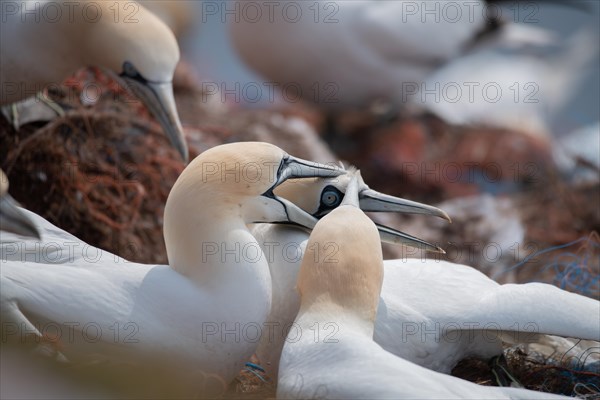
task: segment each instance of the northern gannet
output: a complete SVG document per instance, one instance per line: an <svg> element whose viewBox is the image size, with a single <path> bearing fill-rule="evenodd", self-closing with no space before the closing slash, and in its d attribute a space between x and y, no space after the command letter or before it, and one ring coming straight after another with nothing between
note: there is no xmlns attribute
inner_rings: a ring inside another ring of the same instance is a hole
<svg viewBox="0 0 600 400"><path fill-rule="evenodd" d="M471 398L482 399L548 399L564 397L522 389L502 387L485 387L424 368L389 352L373 341L379 296L384 278L384 271L381 246L377 226L359 209L358 180L354 179L349 185L343 203L320 220L312 231L298 277L297 285L301 298L300 308L286 341L281 357L277 393L277 399L315 398L374 399L384 398L441 399ZM323 257L333 242L338 250L331 259Z"/></svg>
<svg viewBox="0 0 600 400"><path fill-rule="evenodd" d="M430 2L398 1L321 1L311 2L280 2L269 11L265 6L256 19L254 9L239 1L237 5L241 16L246 11L250 17L231 19L230 31L233 43L241 57L249 66L267 79L276 83L292 96L299 96L324 108L335 110L363 107L380 100L397 105L405 102L404 84L419 83L443 63L459 55L485 25L486 1L478 0L466 3L441 1Z"/></svg>
<svg viewBox="0 0 600 400"><path fill-rule="evenodd" d="M271 144L247 142L222 145L206 151L193 160L182 173L171 190L165 207L164 233L169 265L148 265L130 262L100 249L90 246L31 213L26 212L44 230L43 241L25 241L3 235L1 244L2 256L0 303L4 340L17 343L29 336L40 346L49 347L44 339L49 333L59 331L55 355L78 364L100 363L167 367L182 380L197 388L199 377L217 377L219 382L226 383L233 379L256 348L258 339L252 336L265 320L271 303L271 283L268 266L258 244L246 227L247 223L272 222L292 223L312 228L317 220L288 201L273 194L273 189L289 178L339 175L343 170L291 157Z"/></svg>
<svg viewBox="0 0 600 400"><path fill-rule="evenodd" d="M599 48L596 33L584 28L566 39L560 40L548 33L534 44L528 42L538 29L513 24L510 35L499 36L496 40L473 49L459 58L451 61L431 74L414 93L407 97L410 108L434 114L450 124L466 126L473 125L492 126L546 137L553 132L553 118L575 94L589 63L598 58Z"/></svg>
<svg viewBox="0 0 600 400"><path fill-rule="evenodd" d="M35 225L24 213L19 210L17 203L8 193L9 184L8 179L4 172L0 168L0 231L10 232L27 237L40 238L40 234Z"/></svg>
<svg viewBox="0 0 600 400"><path fill-rule="evenodd" d="M159 18L134 1L97 2L89 0L78 2L43 0L25 0L27 1L2 2L2 22L0 26L0 35L2 54L0 58L0 105L7 105L30 97L50 86L56 86L77 69L86 66L102 66L140 99L159 122L182 157L187 161L188 149L177 111L172 86L173 73L179 58L179 49L174 35Z"/></svg>
<svg viewBox="0 0 600 400"><path fill-rule="evenodd" d="M276 378L280 355L285 339L285 332L291 325L300 305L300 300L295 285L302 257L305 251L309 235L304 229L283 224L260 224L252 227L252 233L260 244L268 260L272 282L273 299L269 316L257 352L262 365L272 378ZM290 197L301 208L317 218L321 218L333 209L339 206L354 172L344 175L330 179L319 179L289 180L276 189L277 194L285 198ZM432 215L451 220L445 212L435 207L383 194L368 188L358 172L359 198L361 208L366 211L380 211ZM443 251L439 247L399 231L378 224L378 229L382 240L389 243L402 244L436 252Z"/></svg>
<svg viewBox="0 0 600 400"><path fill-rule="evenodd" d="M502 340L515 343L535 340L538 334L548 334L600 341L600 320L588 317L600 314L600 302L562 290L552 285L536 283L500 285L473 267L432 259L404 258L384 261L385 276L375 326L374 340L386 350L417 364L444 373L450 373L457 362L468 356L490 357L503 353ZM267 325L257 351L260 362L271 376L276 377L279 360L285 337L300 306L300 300L295 285L302 257L306 250L308 235L304 230L284 225L261 224L253 227L252 232L262 247L269 262L273 289L272 306ZM350 179L348 174L335 179L291 180L277 188L277 193L292 201L306 211L319 218L340 204ZM416 212L447 218L444 212L436 208L377 193L369 189L359 176L360 205L363 210L376 211Z"/></svg>

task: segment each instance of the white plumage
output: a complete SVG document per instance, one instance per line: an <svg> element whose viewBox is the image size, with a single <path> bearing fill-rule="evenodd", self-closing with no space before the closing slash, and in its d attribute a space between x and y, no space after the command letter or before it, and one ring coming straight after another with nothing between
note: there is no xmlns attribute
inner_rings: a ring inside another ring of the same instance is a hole
<svg viewBox="0 0 600 400"><path fill-rule="evenodd" d="M420 83L439 66L460 54L485 26L485 2L480 0L467 3L443 1L429 2L402 1L353 1L281 2L272 16L264 11L260 19L241 18L231 25L232 40L243 60L268 80L277 82L293 96L300 94L305 100L314 102L325 108L338 109L349 107L362 107L376 101L382 100L398 105L406 102L405 83ZM244 2L239 2L239 8L244 7Z"/></svg>
<svg viewBox="0 0 600 400"><path fill-rule="evenodd" d="M36 345L52 349L58 358L80 364L104 362L108 365L135 365L169 371L191 387L182 388L187 397L204 384L199 377L210 376L221 382L222 390L254 352L257 342L242 334L248 325L262 326L271 303L271 285L267 264L257 243L245 226L249 222L269 221L292 222L311 228L317 220L285 200L271 194L270 190L289 177L328 175L342 173L332 168L293 158L274 146L262 143L244 143L219 146L205 152L190 163L176 182L167 200L164 229L169 265L148 265L130 262L108 252L88 245L32 213L24 211L43 232L42 241L24 240L3 233L1 243L2 257L0 302L3 327L7 327L6 341L18 344L30 337ZM249 163L259 169L258 179L240 182L236 174L220 175L224 171L232 171ZM255 249L251 259L238 254L226 254L237 247ZM47 343L48 336L56 337L55 330L60 332L56 346Z"/></svg>
<svg viewBox="0 0 600 400"><path fill-rule="evenodd" d="M421 367L390 353L373 341L374 321L384 273L381 249L377 228L358 207L357 180L353 188L349 188L343 204L321 219L314 229L308 242L308 251L303 260L298 279L298 288L301 294L301 305L295 321L296 331L289 335L282 352L277 393L279 399L317 398L390 399L406 398L423 399L548 399L565 397L521 389L501 387L485 387ZM316 250L323 251L332 240L339 246L333 263L316 256Z"/></svg>
<svg viewBox="0 0 600 400"><path fill-rule="evenodd" d="M600 320L589 316L600 315L600 302L586 297L568 292L551 285L538 283L500 285L473 267L430 259L384 260L384 278L375 325L374 340L386 350L409 361L448 374L456 363L467 356L490 357L502 353L502 341L519 342L536 340L536 334L548 334L600 341ZM259 358L269 373L276 375L281 350L284 344L285 330L292 323L301 302L295 287L300 264L307 245L308 235L304 230L289 225L256 225L251 231L267 254L273 285L273 297L271 313L267 319L275 333L272 337L263 337L257 351ZM310 213L315 213L322 205L318 201L324 189L333 184L344 193L349 181L347 175L334 180L290 181L278 188L289 199Z"/></svg>

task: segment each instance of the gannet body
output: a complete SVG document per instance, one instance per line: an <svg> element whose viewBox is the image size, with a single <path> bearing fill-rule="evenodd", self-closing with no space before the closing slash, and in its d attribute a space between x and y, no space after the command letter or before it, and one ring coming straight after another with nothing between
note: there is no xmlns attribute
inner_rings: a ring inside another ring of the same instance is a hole
<svg viewBox="0 0 600 400"><path fill-rule="evenodd" d="M503 350L502 341L514 343L535 341L540 333L589 340L600 341L600 319L589 316L600 315L600 302L589 298L562 290L552 285L540 283L514 284L499 284L472 267L443 261L408 259L384 261L385 277L376 322L375 341L390 352L421 365L443 373L449 373L459 360L469 356L487 358L501 354Z"/></svg>
<svg viewBox="0 0 600 400"><path fill-rule="evenodd" d="M395 1L347 1L331 2L322 0L317 2L282 3L269 14L264 10L260 19L242 18L231 24L231 36L238 53L249 66L269 80L294 89L306 100L317 103L322 107L335 110L351 107L362 107L380 99L395 105L406 103L406 84L418 84L443 63L459 55L485 26L485 1L479 0L467 3L429 2ZM451 8L452 18L445 18L446 8ZM238 2L238 8L243 10L245 2Z"/></svg>
<svg viewBox="0 0 600 400"><path fill-rule="evenodd" d="M535 341L537 334L548 334L594 340L600 340L600 320L588 317L600 314L600 302L559 289L551 285L537 283L500 285L472 267L433 259L399 259L384 261L385 278L383 283L375 326L374 340L387 351L422 366L448 374L458 361L468 356L491 357L502 353L502 340L509 342ZM292 324L300 305L300 298L295 288L302 257L306 250L308 235L304 230L286 225L261 224L253 227L252 232L262 247L269 262L272 284L273 301L267 324L272 330L262 337L257 352L261 364L271 376L276 377L286 332ZM318 218L340 203L349 181L347 175L334 179L289 181L279 187L276 191ZM410 211L410 209L393 208L392 197L383 195L379 201L375 196L367 203L361 198L361 208L371 211ZM436 208L420 208L421 212L445 217ZM331 196L335 196L335 201L330 202Z"/></svg>
<svg viewBox="0 0 600 400"><path fill-rule="evenodd" d="M61 356L75 363L105 362L114 364L171 365L177 373L197 389L199 376L216 376L224 384L231 380L254 351L258 341L249 336L265 321L271 302L271 285L267 263L256 241L244 224L265 221L291 222L310 228L317 220L289 202L272 194L272 189L290 177L336 175L343 171L291 157L277 147L263 143L244 143L219 146L200 154L181 174L171 191L165 208L164 229L169 265L147 265L129 262L119 257L88 245L30 213L32 219L44 229L42 242L16 240L2 236L1 299L2 324L13 329L4 333L8 341L18 341L28 335L42 343L50 326L62 332L57 348Z"/></svg>
<svg viewBox="0 0 600 400"><path fill-rule="evenodd" d="M278 399L314 398L375 399L396 399L400 398L439 399L471 398L482 399L547 399L564 397L521 389L500 387L485 387L421 367L388 352L373 341L374 326L384 272L380 239L376 226L359 208L358 199L357 180L350 184L343 204L321 219L312 232L298 277L297 287L301 297L301 306L295 321L295 329L302 334L290 331L281 356L277 394ZM339 248L333 260L327 260L320 256L332 240Z"/></svg>
<svg viewBox="0 0 600 400"><path fill-rule="evenodd" d="M516 35L502 35L484 46L478 47L438 69L425 79L418 92L408 98L410 106L435 114L447 122L456 125L467 125L480 124L545 136L552 133L551 119L573 95L588 63L598 57L599 48L596 34L585 29L562 41L540 29L511 24L506 27L505 31L515 31ZM531 37L542 36L531 44Z"/></svg>
<svg viewBox="0 0 600 400"><path fill-rule="evenodd" d="M40 234L35 226L24 213L20 211L16 202L8 193L9 184L8 179L4 172L0 168L0 231L11 232L23 236L36 238L40 239Z"/></svg>
<svg viewBox="0 0 600 400"><path fill-rule="evenodd" d="M86 66L100 66L125 85L141 100L160 123L173 144L186 161L188 154L186 142L177 112L171 83L176 65L179 59L179 49L174 35L159 18L134 1L106 2L83 1L74 3L62 0L2 2L2 23L0 29L2 56L0 60L0 105L7 105L33 96L48 86L56 86L77 69Z"/></svg>
<svg viewBox="0 0 600 400"><path fill-rule="evenodd" d="M257 355L270 376L276 378L280 355L285 339L285 333L292 324L300 305L300 300L294 286L309 236L306 230L287 225L261 224L252 226L252 233L259 243L268 260L272 282L273 300L266 326L268 330L264 331L257 349ZM280 196L293 198L297 205L317 218L321 217L339 205L354 172L330 179L320 179L290 180L278 187L276 191ZM359 198L362 209L369 211L405 212L406 213L432 215L448 220L448 216L443 210L423 204L382 194L369 188L358 173ZM443 251L438 247L399 231L383 226L378 226L382 241L422 248L431 251ZM336 250L332 247L328 254Z"/></svg>

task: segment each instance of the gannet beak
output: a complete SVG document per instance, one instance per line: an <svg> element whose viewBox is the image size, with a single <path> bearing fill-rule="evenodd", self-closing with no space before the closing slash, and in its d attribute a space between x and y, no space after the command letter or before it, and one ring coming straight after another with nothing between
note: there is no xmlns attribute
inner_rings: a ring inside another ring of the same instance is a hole
<svg viewBox="0 0 600 400"><path fill-rule="evenodd" d="M358 171L355 171L348 185L343 199L340 206L347 205L355 207L360 209L359 186L359 182L358 180L360 176Z"/></svg>
<svg viewBox="0 0 600 400"><path fill-rule="evenodd" d="M9 232L28 237L33 237L39 240L41 238L40 234L35 225L18 207L18 203L13 198L7 194L6 194L0 198L0 230Z"/></svg>
<svg viewBox="0 0 600 400"><path fill-rule="evenodd" d="M265 203L265 205L271 210L263 215L265 216L259 220L254 220L253 223L280 223L298 225L306 228L312 230L318 221L315 217L309 214L291 202L284 198L275 195L271 192L264 194L261 198Z"/></svg>
<svg viewBox="0 0 600 400"><path fill-rule="evenodd" d="M425 249L423 250L445 254L445 251L441 248L428 242L405 233L383 225L376 224L382 242L393 244L400 244L416 248Z"/></svg>
<svg viewBox="0 0 600 400"><path fill-rule="evenodd" d="M336 166L330 166L297 158L286 154L282 159L277 172L277 179L274 185L266 192L261 196L257 198L258 202L250 201L247 204L255 210L251 215L259 216L259 218L253 218L252 223L283 223L299 225L308 229L312 230L318 221L315 217L306 212L291 202L274 194L273 190L288 179L293 178L334 177L342 175L347 171ZM257 209L263 210L260 212L256 212Z"/></svg>
<svg viewBox="0 0 600 400"><path fill-rule="evenodd" d="M421 214L437 216L451 222L451 220L447 213L440 209L432 206L404 199L384 194L371 189L365 189L359 193L360 208L366 212L397 212L413 214Z"/></svg>
<svg viewBox="0 0 600 400"><path fill-rule="evenodd" d="M280 223L297 225L312 230L318 221L315 217L309 214L288 200L276 195L270 190L260 196L251 198L244 202L243 213L246 223L256 224L257 223Z"/></svg>
<svg viewBox="0 0 600 400"><path fill-rule="evenodd" d="M325 177L325 178L341 176L347 172L340 167L327 165L313 162L287 155L283 158L279 168L277 181L272 189L279 185L288 179L293 178Z"/></svg>
<svg viewBox="0 0 600 400"><path fill-rule="evenodd" d="M172 84L169 82L158 83L138 80L122 75L119 77L124 80L134 95L140 99L164 129L173 145L187 164L188 160L188 149L182 127L178 115L174 98Z"/></svg>
<svg viewBox="0 0 600 400"><path fill-rule="evenodd" d="M421 214L437 216L451 222L450 217L441 209L428 205L380 193L371 189L364 189L359 195L360 208L364 211L373 212L397 212L413 214ZM429 251L441 253L445 253L444 250L437 246L415 237L392 228L382 225L376 224L383 242L394 244L401 244L412 247L420 248Z"/></svg>

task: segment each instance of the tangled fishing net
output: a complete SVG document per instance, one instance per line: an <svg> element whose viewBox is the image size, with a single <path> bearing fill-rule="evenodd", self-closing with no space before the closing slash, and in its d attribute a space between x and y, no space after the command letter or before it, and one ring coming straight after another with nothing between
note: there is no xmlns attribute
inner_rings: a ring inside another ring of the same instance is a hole
<svg viewBox="0 0 600 400"><path fill-rule="evenodd" d="M5 121L0 132L1 166L9 176L11 193L26 207L85 241L134 261L143 262L166 262L162 233L162 215L165 202L172 185L184 167L177 154L172 148L158 124L153 121L139 101L135 100L120 86L94 69L80 70L77 75L48 95L64 113L51 121L26 125L17 132ZM101 89L94 104L86 104L85 88L88 82L95 82Z"/></svg>

